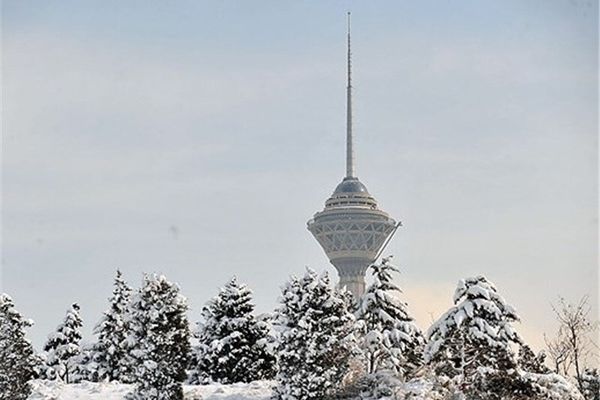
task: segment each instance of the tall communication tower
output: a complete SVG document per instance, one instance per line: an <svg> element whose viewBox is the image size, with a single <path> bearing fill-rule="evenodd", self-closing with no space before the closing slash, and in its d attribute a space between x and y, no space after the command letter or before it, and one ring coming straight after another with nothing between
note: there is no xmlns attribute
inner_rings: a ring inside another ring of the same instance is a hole
<svg viewBox="0 0 600 400"><path fill-rule="evenodd" d="M340 277L339 286L347 288L357 299L365 292L365 273L367 269L376 259L381 249L399 225L385 212L379 208L376 200L368 191L366 186L356 177L353 142L352 115L352 78L350 20L350 13L348 13L347 52L347 88L346 95L347 101L346 118L346 175L335 189L331 197L326 201L324 210L316 213L307 223L308 230L312 233L324 250L330 261L336 268Z"/></svg>

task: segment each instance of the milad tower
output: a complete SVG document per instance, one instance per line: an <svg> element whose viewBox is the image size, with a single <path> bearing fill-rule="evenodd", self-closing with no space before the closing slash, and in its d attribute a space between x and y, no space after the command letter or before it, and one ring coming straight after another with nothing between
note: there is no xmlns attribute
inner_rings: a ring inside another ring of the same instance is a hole
<svg viewBox="0 0 600 400"><path fill-rule="evenodd" d="M347 52L347 73L346 168L346 175L337 186L330 198L326 200L324 210L316 213L307 223L308 230L312 233L324 250L330 261L339 272L339 287L346 287L357 299L365 292L365 273L368 267L379 257L380 253L400 224L379 208L376 200L368 191L366 187L358 178L355 172L352 122L352 98L350 28L350 13L348 13Z"/></svg>

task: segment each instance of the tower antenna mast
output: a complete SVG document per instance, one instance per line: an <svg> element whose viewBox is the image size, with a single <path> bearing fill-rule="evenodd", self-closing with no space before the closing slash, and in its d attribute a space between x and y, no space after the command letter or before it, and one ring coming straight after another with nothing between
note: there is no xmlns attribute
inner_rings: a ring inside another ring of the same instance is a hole
<svg viewBox="0 0 600 400"><path fill-rule="evenodd" d="M355 177L354 156L353 141L352 118L352 101L351 60L351 14L349 11L347 14L347 102L346 141L346 178L351 178Z"/></svg>

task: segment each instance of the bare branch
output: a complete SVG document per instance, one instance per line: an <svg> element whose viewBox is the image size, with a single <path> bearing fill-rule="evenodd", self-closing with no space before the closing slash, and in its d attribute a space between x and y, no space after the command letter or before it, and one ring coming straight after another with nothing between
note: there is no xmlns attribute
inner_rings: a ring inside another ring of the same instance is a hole
<svg viewBox="0 0 600 400"><path fill-rule="evenodd" d="M597 349L597 345L593 342L590 336L597 329L597 322L590 321L590 316L591 308L589 304L589 296L585 295L575 305L568 302L561 296L557 305L551 305L560 326L555 338L550 340L545 335L546 346L547 346L550 358L554 364L554 368L556 372L561 372L568 374L573 366L575 375L581 387L582 377L582 373L588 360L594 355L594 349Z"/></svg>

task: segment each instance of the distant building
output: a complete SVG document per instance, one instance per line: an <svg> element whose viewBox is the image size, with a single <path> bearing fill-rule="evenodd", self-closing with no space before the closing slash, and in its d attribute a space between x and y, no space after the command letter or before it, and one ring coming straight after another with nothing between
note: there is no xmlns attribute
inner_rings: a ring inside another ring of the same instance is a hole
<svg viewBox="0 0 600 400"><path fill-rule="evenodd" d="M351 48L350 44L350 24L348 19L347 99L346 160L346 175L336 188L330 198L326 201L324 210L316 213L312 219L307 222L308 230L313 234L338 272L340 280L339 287L346 287L357 299L365 292L365 273L367 269L377 258L381 249L399 225L385 212L378 208L377 202L364 185L355 174L354 161L352 122Z"/></svg>

